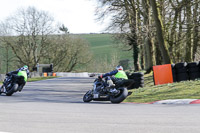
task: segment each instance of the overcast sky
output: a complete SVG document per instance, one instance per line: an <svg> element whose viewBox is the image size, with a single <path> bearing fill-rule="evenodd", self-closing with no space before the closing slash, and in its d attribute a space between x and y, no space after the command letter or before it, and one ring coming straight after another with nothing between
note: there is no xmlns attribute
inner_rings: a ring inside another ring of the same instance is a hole
<svg viewBox="0 0 200 133"><path fill-rule="evenodd" d="M55 20L68 27L70 33L96 33L103 32L107 24L98 22L94 19L96 19L95 12L96 0L0 0L0 20L3 20L10 15L16 11L20 8L26 8L29 6L33 6L37 9L39 10L43 10L48 12L53 16Z"/></svg>

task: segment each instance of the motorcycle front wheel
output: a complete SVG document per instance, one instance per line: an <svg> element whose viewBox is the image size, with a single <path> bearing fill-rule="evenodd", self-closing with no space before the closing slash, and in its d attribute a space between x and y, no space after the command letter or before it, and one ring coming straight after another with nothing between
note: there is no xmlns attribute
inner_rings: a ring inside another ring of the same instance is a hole
<svg viewBox="0 0 200 133"><path fill-rule="evenodd" d="M89 102L92 101L93 97L94 96L90 93L93 91L89 90L83 97L83 101L85 102Z"/></svg>
<svg viewBox="0 0 200 133"><path fill-rule="evenodd" d="M0 89L0 94L1 96L3 89L2 91L3 87L3 84Z"/></svg>
<svg viewBox="0 0 200 133"><path fill-rule="evenodd" d="M120 92L119 94L115 95L110 97L110 101L113 103L120 103L128 96L128 92L127 88L122 88L122 87L118 89Z"/></svg>
<svg viewBox="0 0 200 133"><path fill-rule="evenodd" d="M19 85L15 84L10 88L12 89L7 90L6 95L8 96L12 96L13 93L17 91L18 86Z"/></svg>

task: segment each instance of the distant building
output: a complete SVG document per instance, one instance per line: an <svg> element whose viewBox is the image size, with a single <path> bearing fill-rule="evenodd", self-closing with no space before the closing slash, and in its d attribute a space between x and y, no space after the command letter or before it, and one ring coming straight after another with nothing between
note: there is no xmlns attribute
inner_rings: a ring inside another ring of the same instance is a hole
<svg viewBox="0 0 200 133"><path fill-rule="evenodd" d="M53 64L52 63L50 64L40 64L38 63L36 67L36 71L39 73L46 73L44 72L48 73L52 73L53 71Z"/></svg>

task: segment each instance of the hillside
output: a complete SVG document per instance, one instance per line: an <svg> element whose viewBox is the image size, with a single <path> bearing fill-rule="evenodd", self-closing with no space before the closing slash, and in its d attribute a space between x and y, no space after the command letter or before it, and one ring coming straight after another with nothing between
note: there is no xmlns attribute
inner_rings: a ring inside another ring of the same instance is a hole
<svg viewBox="0 0 200 133"><path fill-rule="evenodd" d="M91 52L92 50L95 59L106 58L110 61L110 57L117 55L117 58L118 56L120 60L127 59L132 59L132 55L131 51L126 51L119 48L119 44L116 44L113 39L112 34L81 34L80 37L84 39L89 43L91 47Z"/></svg>
<svg viewBox="0 0 200 133"><path fill-rule="evenodd" d="M113 37L112 34L82 34L76 35L78 34L73 34L71 35L77 36L85 40L89 43L91 51L93 54L93 62L88 66L92 67L90 68L87 66L82 67L78 66L78 71L92 71L101 70L99 69L101 68L97 69L95 64L100 63L103 65L108 64L106 65L110 65L113 59L111 58L115 58L115 64L118 64L119 60L129 59L132 60L132 51L126 51L119 48L119 44L113 41ZM0 66L0 73L5 73L6 69L6 63L4 60L5 57L6 59L6 54L4 49L0 49L0 61L1 59ZM9 68L8 71L11 71L17 69L17 66L12 64L14 63L13 62L9 62L8 64ZM13 55L14 56L12 52L8 52L9 54L9 60L13 59ZM112 69L108 67L107 66L107 70L104 68L103 68L105 71ZM95 68L95 70L91 70L91 68ZM11 51L11 49L8 50ZM101 63L104 62L104 64ZM85 67L87 68L84 68Z"/></svg>

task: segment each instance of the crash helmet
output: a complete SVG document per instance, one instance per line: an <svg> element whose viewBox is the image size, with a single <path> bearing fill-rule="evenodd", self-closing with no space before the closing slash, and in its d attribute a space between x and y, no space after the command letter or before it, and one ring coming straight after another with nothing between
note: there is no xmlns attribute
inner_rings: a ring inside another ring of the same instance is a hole
<svg viewBox="0 0 200 133"><path fill-rule="evenodd" d="M123 67L119 65L115 67L117 68L115 69L119 70L123 70Z"/></svg>
<svg viewBox="0 0 200 133"><path fill-rule="evenodd" d="M28 66L26 65L25 65L20 69L23 71L27 71L28 70Z"/></svg>

